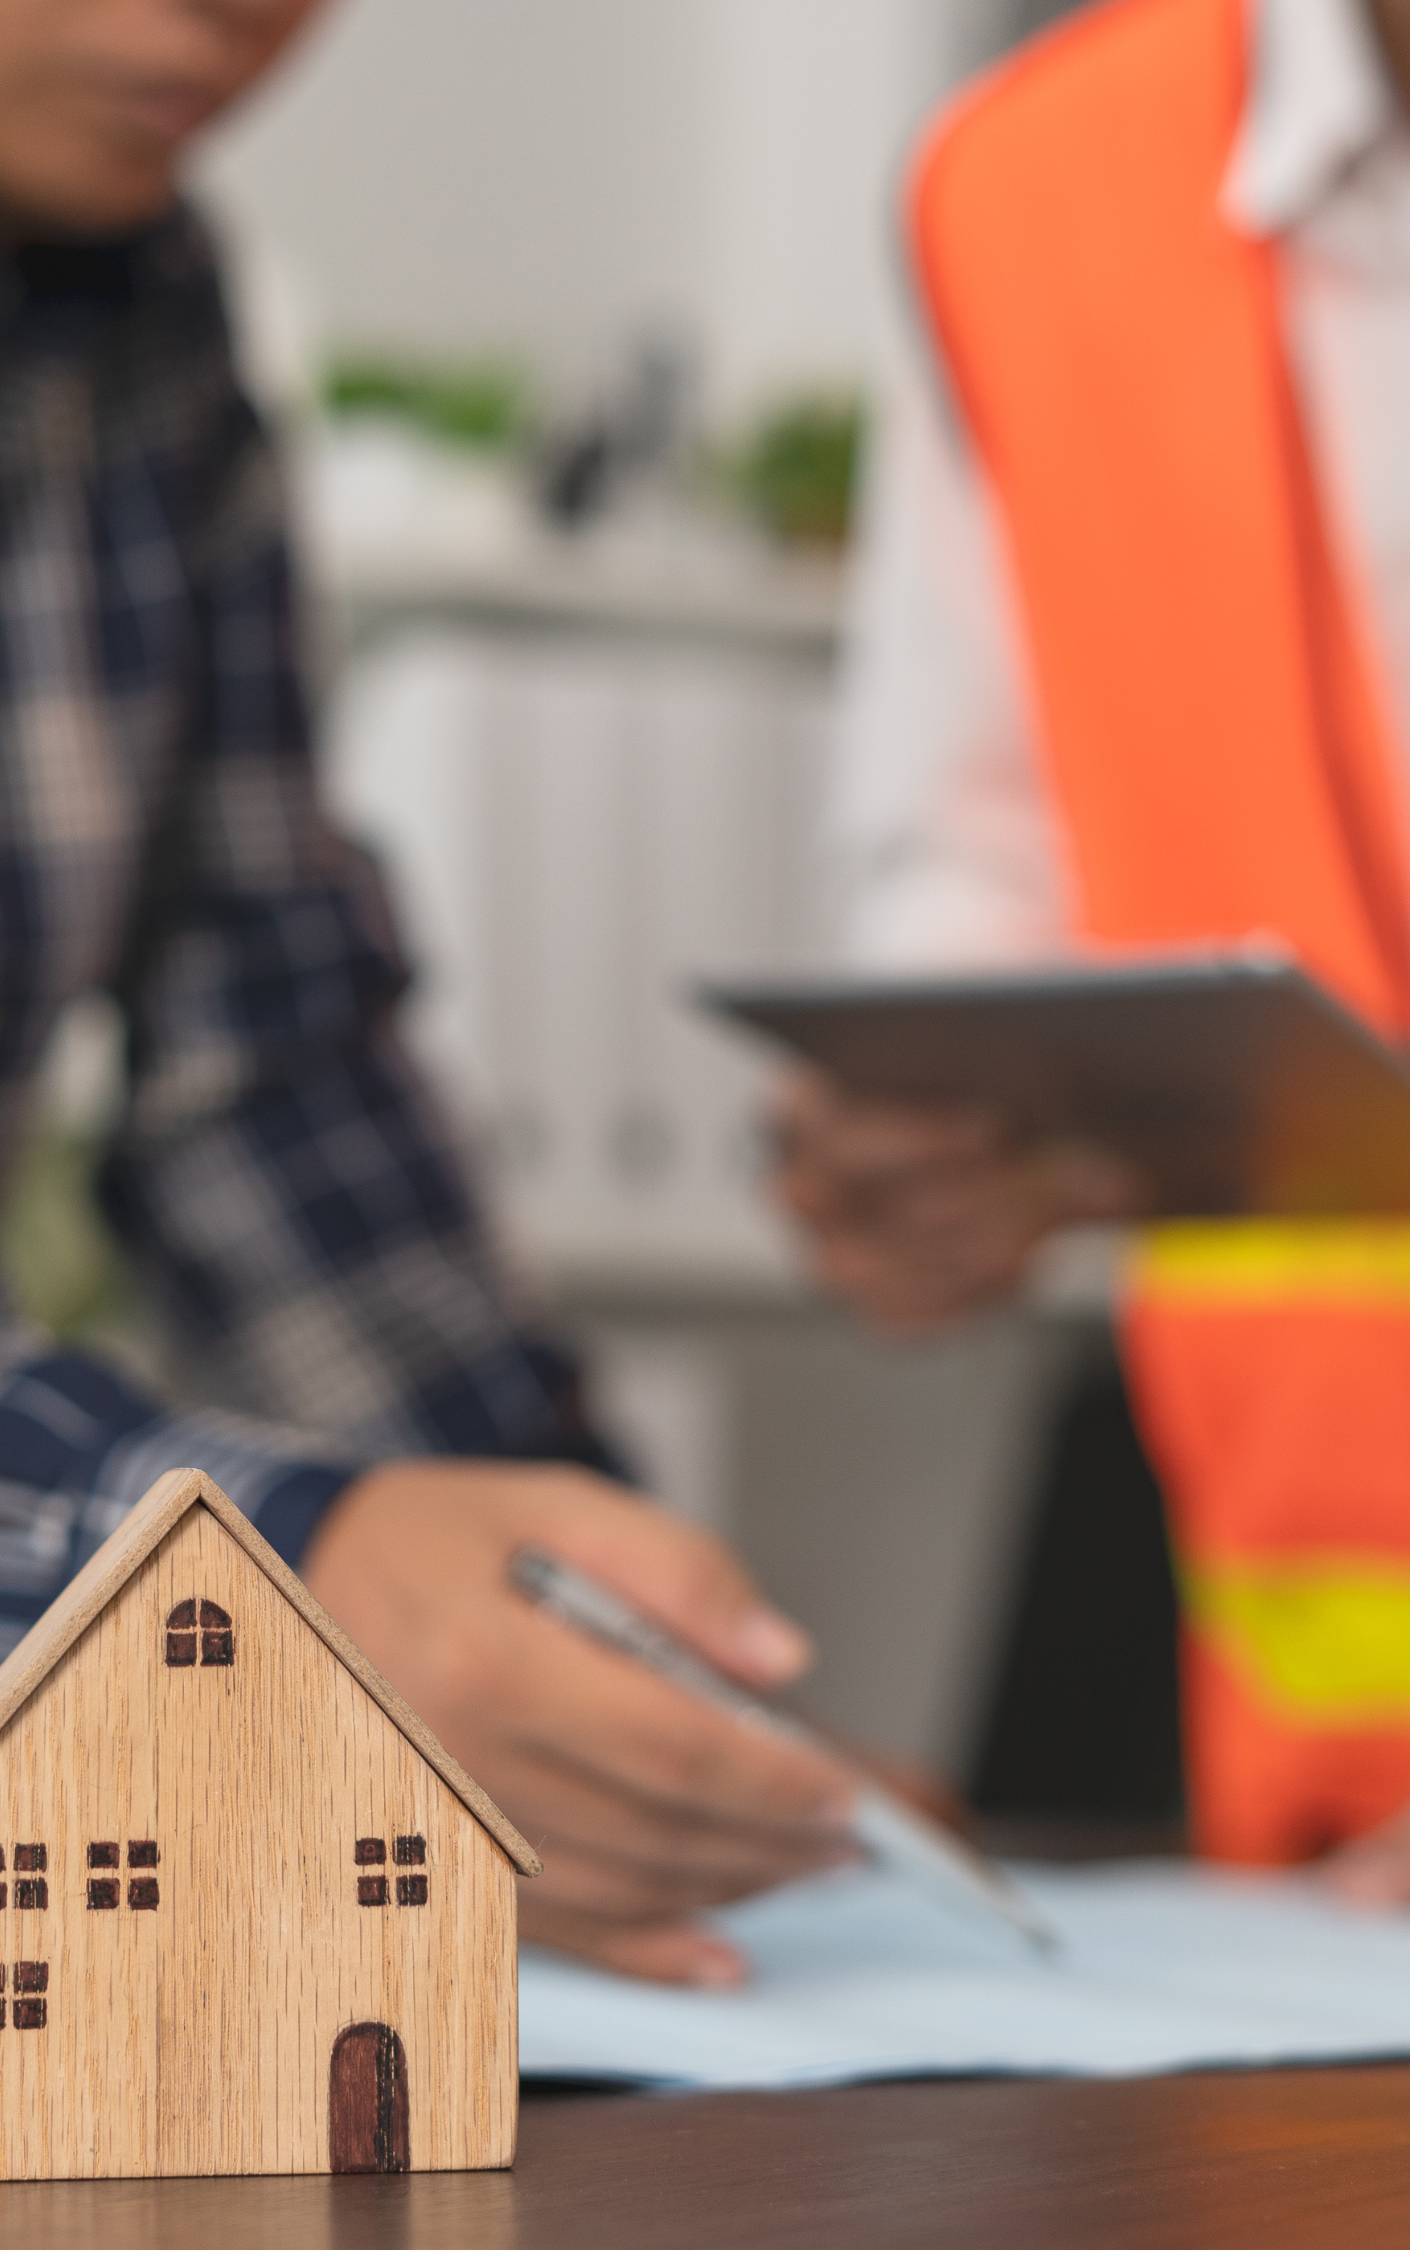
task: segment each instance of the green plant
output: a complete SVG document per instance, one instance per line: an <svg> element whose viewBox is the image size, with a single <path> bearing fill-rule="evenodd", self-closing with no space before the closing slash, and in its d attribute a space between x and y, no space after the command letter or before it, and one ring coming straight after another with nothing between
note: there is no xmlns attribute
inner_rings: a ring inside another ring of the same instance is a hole
<svg viewBox="0 0 1410 2250"><path fill-rule="evenodd" d="M783 401L765 414L741 442L726 465L729 481L742 501L776 537L789 542L835 547L844 543L850 531L858 466L865 430L865 409L857 395L814 393Z"/></svg>
<svg viewBox="0 0 1410 2250"><path fill-rule="evenodd" d="M489 362L439 366L372 355L336 360L327 370L321 390L325 411L338 419L373 414L401 418L426 434L468 449L486 452L512 451L526 440L532 421L532 388L523 371L507 363Z"/></svg>

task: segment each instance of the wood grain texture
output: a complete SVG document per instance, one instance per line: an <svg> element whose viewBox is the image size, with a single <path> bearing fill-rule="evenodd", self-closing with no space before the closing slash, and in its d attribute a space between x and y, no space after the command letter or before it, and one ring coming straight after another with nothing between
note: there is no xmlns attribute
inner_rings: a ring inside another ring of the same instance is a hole
<svg viewBox="0 0 1410 2250"><path fill-rule="evenodd" d="M503 2166L513 2159L517 2107L515 1881L512 1862L395 1712L396 1701L332 1627L319 1631L256 1551L245 1520L165 1483L118 1560L106 1555L48 1634L37 1681L24 1643L0 1680L11 1715L0 1746L0 1844L44 1843L48 1906L0 1913L5 1958L47 1962L46 2028L0 2031L0 2176L13 2179L317 2172L329 2169L329 2067L339 2032L364 2021L390 2026L406 2052L409 2160L413 2169ZM425 1906L359 1906L356 1840L424 1837ZM234 1661L173 1668L163 1660L170 1611L190 1599L213 1602L231 1615ZM89 1846L119 1841L122 1864L117 1876L90 1877ZM116 1909L89 1907L90 1879L122 1884ZM155 1886L150 1902L128 1902L137 1883Z"/></svg>
<svg viewBox="0 0 1410 2250"><path fill-rule="evenodd" d="M0 1667L0 1733L53 1666L190 1507L204 1505L407 1738L508 1854L520 1873L533 1878L542 1872L542 1863L518 1831L348 1637L210 1477L195 1469L175 1469L164 1475L70 1583Z"/></svg>
<svg viewBox="0 0 1410 2250"><path fill-rule="evenodd" d="M1133 2083L926 2083L767 2097L526 2099L517 2170L480 2176L109 2183L0 2189L0 2227L27 2250L186 2250L207 2242L238 2250L598 2250L1022 2250L1392 2250L1404 2250L1410 2206L1410 2070L1205 2076Z"/></svg>

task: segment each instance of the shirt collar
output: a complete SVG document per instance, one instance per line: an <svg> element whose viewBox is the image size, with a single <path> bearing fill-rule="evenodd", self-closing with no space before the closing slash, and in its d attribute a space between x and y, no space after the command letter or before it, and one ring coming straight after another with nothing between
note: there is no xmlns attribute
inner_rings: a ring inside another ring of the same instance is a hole
<svg viewBox="0 0 1410 2250"><path fill-rule="evenodd" d="M123 308L171 289L183 290L212 276L211 251L203 229L188 205L177 203L158 219L124 236L39 242L17 249L0 246L0 326L38 306L60 304L70 308Z"/></svg>
<svg viewBox="0 0 1410 2250"><path fill-rule="evenodd" d="M1351 168L1373 150L1402 117L1398 96L1364 0L1254 0L1252 73L1248 102L1222 189L1223 213L1240 231L1261 236L1282 232L1310 216Z"/></svg>

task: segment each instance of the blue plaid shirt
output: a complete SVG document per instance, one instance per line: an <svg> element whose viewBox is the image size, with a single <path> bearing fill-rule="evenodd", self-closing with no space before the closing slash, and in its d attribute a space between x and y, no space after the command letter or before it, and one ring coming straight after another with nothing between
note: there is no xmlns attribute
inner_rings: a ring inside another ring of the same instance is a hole
<svg viewBox="0 0 1410 2250"><path fill-rule="evenodd" d="M127 1100L100 1174L105 1215L182 1344L193 1390L222 1409L173 1411L94 1358L61 1350L10 1315L0 1323L0 1655L161 1470L188 1462L209 1470L287 1559L296 1562L319 1515L361 1465L413 1452L598 1459L579 1414L572 1365L515 1310L459 1155L398 1040L393 1010L407 978L371 864L325 826L315 802L278 478L267 441L234 380L214 264L199 225L182 210L124 245L44 247L0 260L0 1160L14 1166L39 1059L59 1011L74 995L103 987L119 1001L127 1027Z"/></svg>

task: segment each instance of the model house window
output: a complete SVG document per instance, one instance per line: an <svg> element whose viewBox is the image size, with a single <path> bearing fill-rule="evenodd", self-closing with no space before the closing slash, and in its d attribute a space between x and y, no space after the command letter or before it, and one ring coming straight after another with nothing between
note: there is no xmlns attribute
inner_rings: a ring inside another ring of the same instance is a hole
<svg viewBox="0 0 1410 2250"><path fill-rule="evenodd" d="M363 1907L385 1907L388 1903L388 1886L385 1874L359 1875L357 1882L357 1903ZM359 1868L379 1867L386 1862L386 1840L379 1837L360 1837L355 1840L354 1863Z"/></svg>
<svg viewBox="0 0 1410 2250"><path fill-rule="evenodd" d="M13 1863L16 1879L14 1883L14 1908L19 1911L46 1910L48 1905L47 1883L43 1878L47 1865L47 1846L43 1843L17 1843L14 1848Z"/></svg>
<svg viewBox="0 0 1410 2250"><path fill-rule="evenodd" d="M139 1876L130 1878L128 1886L128 1905L130 1910L153 1910L159 1905L159 1885L155 1876ZM149 1839L127 1841L127 1862L129 1871L137 1869L154 1869L159 1863L159 1853L156 1841Z"/></svg>
<svg viewBox="0 0 1410 2250"><path fill-rule="evenodd" d="M396 1899L399 1907L420 1907L428 1903L428 1881L425 1873L415 1874L399 1874L396 1878ZM395 1840L394 1855L397 1866L401 1868L424 1867L426 1856L425 1837L418 1835L399 1835Z"/></svg>
<svg viewBox="0 0 1410 2250"><path fill-rule="evenodd" d="M87 1903L89 1910L116 1910L120 1899L120 1883L117 1877L90 1874L87 1886ZM89 1869L117 1869L120 1863L119 1844L115 1841L94 1841L87 1846L87 1862Z"/></svg>
<svg viewBox="0 0 1410 2250"><path fill-rule="evenodd" d="M399 1869L424 1866L426 1854L425 1838L419 1835L399 1835L394 1840L393 1862ZM427 1877L423 1874L398 1874L396 1878L396 1902L398 1906L424 1906L428 1899ZM384 1907L390 1903L388 1880L384 1874L358 1876L357 1897L360 1906ZM360 1837L355 1840L354 1861L359 1868L384 1866L387 1858L386 1840L379 1837Z"/></svg>
<svg viewBox="0 0 1410 2250"><path fill-rule="evenodd" d="M13 2023L16 2030L43 2029L47 2023L47 1990L49 1967L48 1962L19 1960L13 1964ZM0 1962L0 1995L4 1995L6 1979L5 1965ZM0 1998L0 2030L5 2026L6 2006L4 1998Z"/></svg>
<svg viewBox="0 0 1410 2250"><path fill-rule="evenodd" d="M197 1660L196 1604L193 1599L181 1602L170 1611L167 1620L165 1661L168 1667L179 1668L194 1666Z"/></svg>
<svg viewBox="0 0 1410 2250"><path fill-rule="evenodd" d="M13 2023L17 2030L46 2028L47 2019L47 1999L42 1996L47 1992L49 1965L46 1961L20 1961L14 1963Z"/></svg>
<svg viewBox="0 0 1410 2250"><path fill-rule="evenodd" d="M214 1602L203 1599L200 1604L201 1647L200 1660L203 1666L232 1666L234 1661L232 1621L230 1614Z"/></svg>
<svg viewBox="0 0 1410 2250"><path fill-rule="evenodd" d="M357 1881L357 1902L362 1907L385 1907L388 1903L388 1886L385 1874L360 1875ZM355 1840L354 1863L358 1868L372 1868L384 1865L386 1858L386 1839L378 1837L360 1837Z"/></svg>
<svg viewBox="0 0 1410 2250"><path fill-rule="evenodd" d="M231 1615L217 1604L205 1598L182 1601L171 1610L166 1621L166 1665L173 1668L187 1668L195 1666L228 1667L234 1663L234 1645Z"/></svg>
<svg viewBox="0 0 1410 2250"><path fill-rule="evenodd" d="M121 1896L121 1884L118 1875L90 1875L87 1888L87 1903L90 1910L107 1911L118 1909ZM128 1888L128 1909L138 1911L155 1909L160 1904L159 1885L155 1876L135 1876L130 1878ZM156 1868L160 1855L156 1842L151 1839L128 1840L127 1859L129 1870ZM88 1847L88 1865L90 1869L117 1869L121 1863L117 1841L91 1842Z"/></svg>

